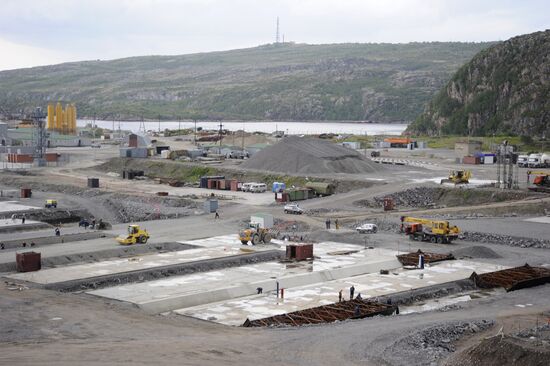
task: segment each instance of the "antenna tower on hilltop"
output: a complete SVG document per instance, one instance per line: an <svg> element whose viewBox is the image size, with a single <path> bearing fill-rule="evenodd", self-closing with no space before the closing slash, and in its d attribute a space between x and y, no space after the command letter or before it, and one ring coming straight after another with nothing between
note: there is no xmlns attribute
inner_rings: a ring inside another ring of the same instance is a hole
<svg viewBox="0 0 550 366"><path fill-rule="evenodd" d="M277 17L276 24L276 38L275 43L280 43L280 36L279 21L279 17Z"/></svg>

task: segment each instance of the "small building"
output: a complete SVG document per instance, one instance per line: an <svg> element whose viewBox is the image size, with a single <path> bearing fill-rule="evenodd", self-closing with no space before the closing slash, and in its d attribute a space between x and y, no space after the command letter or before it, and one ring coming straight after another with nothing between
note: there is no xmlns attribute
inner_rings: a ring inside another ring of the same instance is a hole
<svg viewBox="0 0 550 366"><path fill-rule="evenodd" d="M343 142L342 141L341 146L356 150L361 148L361 146L360 142L356 141L346 141L348 142Z"/></svg>
<svg viewBox="0 0 550 366"><path fill-rule="evenodd" d="M147 158L149 155L149 150L146 148L139 147L141 148L120 148L120 157L137 158Z"/></svg>
<svg viewBox="0 0 550 366"><path fill-rule="evenodd" d="M482 143L483 142L479 141L472 140L470 141L455 142L455 154L457 158L462 160L464 157L471 156L479 155L482 151Z"/></svg>
<svg viewBox="0 0 550 366"><path fill-rule="evenodd" d="M408 144L413 144L413 148L416 147L416 142L411 139L407 137L395 137L393 138L385 138L384 141L385 142L390 144L390 147L395 148L406 148L410 145Z"/></svg>

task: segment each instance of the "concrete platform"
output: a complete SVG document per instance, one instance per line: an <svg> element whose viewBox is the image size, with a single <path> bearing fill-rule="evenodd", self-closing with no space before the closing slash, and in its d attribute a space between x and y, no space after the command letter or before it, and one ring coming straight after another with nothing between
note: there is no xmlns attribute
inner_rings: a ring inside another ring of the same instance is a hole
<svg viewBox="0 0 550 366"><path fill-rule="evenodd" d="M219 258L238 255L247 253L238 248L215 247L213 248L201 248L165 253L142 255L129 258L109 260L99 262L47 269L35 272L19 273L5 276L14 279L32 282L44 285L80 279L90 278L118 273L130 272L145 269L199 261L209 259Z"/></svg>
<svg viewBox="0 0 550 366"><path fill-rule="evenodd" d="M312 262L291 262L287 263L269 262L209 272L198 275L186 275L160 280L114 287L88 292L91 294L133 303L150 313L160 313L176 309L232 299L255 294L258 287L262 287L264 291L275 291L277 280L281 288L288 288L307 285L375 272L384 269L399 268L400 264L395 257L396 252L383 249L364 249L355 245L327 242L314 245L314 254L317 258Z"/></svg>
<svg viewBox="0 0 550 366"><path fill-rule="evenodd" d="M38 210L43 208L39 207L38 207L21 204L19 201L0 201L0 213L13 212L23 211L34 210Z"/></svg>
<svg viewBox="0 0 550 366"><path fill-rule="evenodd" d="M359 292L363 298L375 297L424 287L467 278L474 272L481 273L499 270L507 267L484 263L459 260L437 263L422 270L411 270L399 269L391 271L389 275L383 275L376 273L338 279L333 281L321 282L310 285L285 288L285 299L278 299L274 292L221 302L212 303L199 306L180 309L173 311L178 314L235 326L241 325L247 318L252 320L328 304L338 302L338 291L343 290L344 299L349 299L349 289L353 284L356 296Z"/></svg>

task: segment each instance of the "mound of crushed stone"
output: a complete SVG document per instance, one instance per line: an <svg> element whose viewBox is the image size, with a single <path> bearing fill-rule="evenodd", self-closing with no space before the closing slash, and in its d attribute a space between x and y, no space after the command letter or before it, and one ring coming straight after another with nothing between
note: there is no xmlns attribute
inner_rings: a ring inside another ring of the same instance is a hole
<svg viewBox="0 0 550 366"><path fill-rule="evenodd" d="M243 168L295 174L338 173L354 174L369 173L383 170L384 168L353 150L327 141L314 138L289 136L285 138L277 144L266 148L256 154L241 165Z"/></svg>
<svg viewBox="0 0 550 366"><path fill-rule="evenodd" d="M501 258L501 256L497 253L491 249L483 246L472 246L458 249L453 251L452 254L457 258L469 257L470 258L487 258L492 259Z"/></svg>

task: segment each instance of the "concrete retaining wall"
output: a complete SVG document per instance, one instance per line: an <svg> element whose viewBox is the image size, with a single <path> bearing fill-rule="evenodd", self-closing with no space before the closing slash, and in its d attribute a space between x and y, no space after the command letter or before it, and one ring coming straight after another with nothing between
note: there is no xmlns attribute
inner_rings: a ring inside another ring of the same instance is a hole
<svg viewBox="0 0 550 366"><path fill-rule="evenodd" d="M26 242L28 246L32 241L37 245L44 245L64 243L76 241L80 241L101 238L113 235L111 235L101 231L94 231L56 236L54 234L53 227L52 230L52 235L50 236L32 238L28 238L13 240L3 242L6 249L17 248L21 248L21 243ZM48 228L51 226L47 224L43 224ZM26 224L20 226L26 226ZM41 226L40 229L44 229Z"/></svg>

